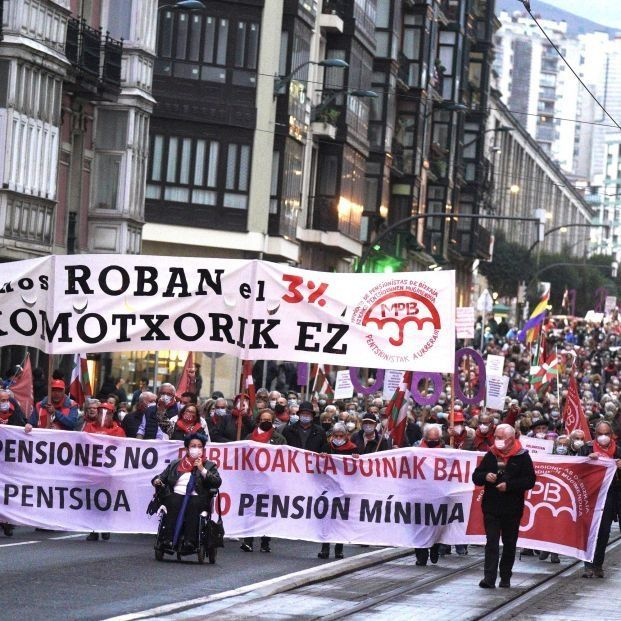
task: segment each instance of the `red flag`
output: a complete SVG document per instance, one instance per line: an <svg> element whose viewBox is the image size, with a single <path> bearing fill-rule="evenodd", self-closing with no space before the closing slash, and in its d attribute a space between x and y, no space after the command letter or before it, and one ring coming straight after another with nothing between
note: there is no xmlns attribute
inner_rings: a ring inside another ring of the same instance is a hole
<svg viewBox="0 0 621 621"><path fill-rule="evenodd" d="M577 429L581 429L584 433L586 442L591 439L591 434L586 416L580 400L577 383L572 369L572 373L570 379L568 392L563 413L563 418L565 425L565 432L568 434Z"/></svg>
<svg viewBox="0 0 621 621"><path fill-rule="evenodd" d="M27 419L30 417L34 405L33 388L33 382L32 369L29 354L27 354L22 366L22 370L13 378L9 388L13 393L14 397L18 402Z"/></svg>
<svg viewBox="0 0 621 621"><path fill-rule="evenodd" d="M86 397L92 396L92 390L90 385L90 381L88 373L87 360L86 356L82 354L75 354L70 383L69 388L69 393L72 399L82 408Z"/></svg>
<svg viewBox="0 0 621 621"><path fill-rule="evenodd" d="M196 394L196 374L193 356L193 352L189 352L180 378L177 385L176 395L179 399L184 392L192 392Z"/></svg>
<svg viewBox="0 0 621 621"><path fill-rule="evenodd" d="M253 376L252 373L254 363L247 360L243 361L242 370L243 375L242 378L242 392L247 394L250 402L250 407L253 413L256 414L256 396Z"/></svg>
<svg viewBox="0 0 621 621"><path fill-rule="evenodd" d="M409 394L409 386L411 382L412 373L408 371L404 375L402 382L394 394L386 409L389 414L388 423L388 431L392 438L394 447L401 447L404 441L407 423L407 411Z"/></svg>

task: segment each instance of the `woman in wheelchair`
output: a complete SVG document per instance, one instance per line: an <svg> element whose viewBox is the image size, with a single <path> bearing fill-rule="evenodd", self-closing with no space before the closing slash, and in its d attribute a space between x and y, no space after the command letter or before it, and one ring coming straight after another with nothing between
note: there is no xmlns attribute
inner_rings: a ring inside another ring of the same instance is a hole
<svg viewBox="0 0 621 621"><path fill-rule="evenodd" d="M184 442L186 452L181 459L171 462L165 470L151 481L159 491L167 511L161 539L163 548L174 548L181 539L183 544L179 551L181 555L193 554L196 550L198 545L199 518L202 511L208 511L211 499L210 490L220 488L221 478L214 463L204 459L203 454L207 438L198 432L185 437Z"/></svg>

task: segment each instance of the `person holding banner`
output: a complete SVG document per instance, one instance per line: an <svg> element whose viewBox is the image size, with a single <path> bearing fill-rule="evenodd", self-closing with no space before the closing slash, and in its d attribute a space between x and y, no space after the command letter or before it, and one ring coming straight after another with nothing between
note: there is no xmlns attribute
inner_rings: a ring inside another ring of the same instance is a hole
<svg viewBox="0 0 621 621"><path fill-rule="evenodd" d="M12 391L8 389L2 389L0 392L0 425L5 425L5 424L24 427L26 424L26 418L18 402L14 399Z"/></svg>
<svg viewBox="0 0 621 621"><path fill-rule="evenodd" d="M328 445L328 454L338 455L345 456L357 455L357 446L350 440L348 430L346 424L342 422L338 422L334 424ZM328 559L330 554L330 543L322 543L321 551L317 554L319 559ZM334 546L334 559L344 559L343 547L343 543L336 543Z"/></svg>
<svg viewBox="0 0 621 621"><path fill-rule="evenodd" d="M286 445L286 440L274 427L274 415L271 409L262 409L258 415L256 428L244 439L256 442L274 445ZM246 552L253 552L254 537L246 537L239 548ZM265 536L261 537L260 551L264 553L271 553L270 543L272 538Z"/></svg>
<svg viewBox="0 0 621 621"><path fill-rule="evenodd" d="M60 379L52 379L50 386L50 393L51 399L49 402L47 396L40 402L36 404L30 417L28 422L25 427L25 431L28 433L34 428L50 428L70 431L75 430L78 420L78 408L76 403L65 394L65 382Z"/></svg>
<svg viewBox="0 0 621 621"><path fill-rule="evenodd" d="M524 508L524 500L525 492L534 487L536 479L533 463L529 454L515 437L515 430L510 425L501 424L495 429L494 444L474 471L472 479L475 485L484 487L482 505L484 524L487 540L485 548L484 577L478 585L483 588L495 588L498 571L500 572L500 587L509 588L520 524ZM500 558L499 542L502 537L503 551Z"/></svg>
<svg viewBox="0 0 621 621"><path fill-rule="evenodd" d="M617 443L611 424L605 421L600 421L595 428L595 439L583 447L581 454L587 455L592 459L612 459L616 461L617 470L608 490L598 533L595 551L592 562L585 562L584 578L604 578L603 565L612 523L621 512L621 447Z"/></svg>
<svg viewBox="0 0 621 621"><path fill-rule="evenodd" d="M119 437L126 437L124 430L114 419L114 406L108 403L101 403L98 408L97 420L86 422L82 430L83 431L89 433L101 434Z"/></svg>
<svg viewBox="0 0 621 621"><path fill-rule="evenodd" d="M199 519L201 512L207 510L211 499L210 490L220 488L222 481L215 463L204 459L203 455L207 439L204 435L196 433L186 436L184 443L186 451L182 458L172 461L164 471L151 481L155 488L163 488L164 502L167 511L162 535L166 547L173 547L182 529L184 545L180 550L181 555L193 554L198 544Z"/></svg>

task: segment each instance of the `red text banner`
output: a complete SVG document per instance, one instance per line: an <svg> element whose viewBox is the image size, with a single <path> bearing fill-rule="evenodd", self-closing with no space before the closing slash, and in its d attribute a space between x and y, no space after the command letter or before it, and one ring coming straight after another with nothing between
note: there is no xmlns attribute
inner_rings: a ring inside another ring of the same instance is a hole
<svg viewBox="0 0 621 621"><path fill-rule="evenodd" d="M481 544L485 541L480 504L482 489L472 485L472 473L483 454L456 450L409 448L356 457L345 457L311 453L289 447L240 442L207 445L206 456L217 464L223 480L220 498L227 536L238 537L265 535L293 539L407 547L427 547L436 542ZM184 450L180 442L132 440L74 432L36 430L27 435L22 428L0 427L0 521L61 530L89 530L134 533L155 533L158 518L146 516L145 509L154 491L150 481ZM592 557L606 493L615 471L614 461L544 455L533 455L538 482L527 495L519 545L565 554L587 560Z"/></svg>

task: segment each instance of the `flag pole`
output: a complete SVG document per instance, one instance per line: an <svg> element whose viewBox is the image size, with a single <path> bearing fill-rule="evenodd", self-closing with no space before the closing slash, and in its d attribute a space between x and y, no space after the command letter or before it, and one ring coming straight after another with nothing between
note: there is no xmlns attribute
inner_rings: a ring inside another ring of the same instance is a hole
<svg viewBox="0 0 621 621"><path fill-rule="evenodd" d="M52 402L51 387L52 377L54 369L54 356L50 353L48 355L48 359L47 382L48 394L47 405L49 406ZM51 428L52 422L52 418L48 413L47 420L47 428Z"/></svg>
<svg viewBox="0 0 621 621"><path fill-rule="evenodd" d="M448 374L451 379L451 400L449 416L449 427L454 427L454 417L455 395L455 374ZM451 435L449 441L451 449L454 445L454 437L455 436ZM457 377L457 381L459 381L458 376Z"/></svg>
<svg viewBox="0 0 621 621"><path fill-rule="evenodd" d="M560 396L560 390L561 368L560 359L558 356L558 349L555 343L555 356L557 360L558 368L559 372L556 375L556 381L557 401L557 405L559 410L559 414L561 417L561 423L562 421L562 412Z"/></svg>

